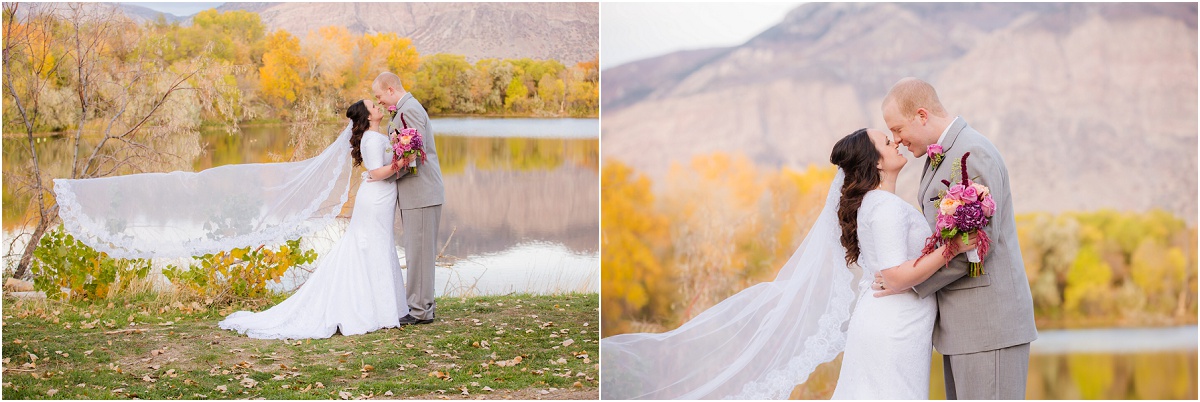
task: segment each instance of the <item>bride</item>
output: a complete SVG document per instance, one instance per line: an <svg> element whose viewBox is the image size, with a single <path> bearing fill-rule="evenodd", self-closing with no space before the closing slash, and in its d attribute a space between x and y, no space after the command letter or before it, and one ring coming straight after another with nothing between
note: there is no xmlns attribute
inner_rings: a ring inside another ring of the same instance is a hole
<svg viewBox="0 0 1200 402"><path fill-rule="evenodd" d="M932 331L937 312L936 300L919 298L912 290L888 298L872 298L871 284L878 272L886 289L906 289L920 283L948 262L941 249L921 257L920 251L931 231L920 212L895 194L896 178L907 161L898 151L898 145L881 130L860 129L835 143L830 161L839 167L823 209L805 240L772 281L751 286L710 308L673 331L657 334L624 334L602 339L602 399L784 399L820 365L845 351L833 399L928 399ZM957 251L974 250L976 238ZM852 265L862 268L856 285Z"/></svg>
<svg viewBox="0 0 1200 402"><path fill-rule="evenodd" d="M218 324L223 329L235 330L253 338L278 339L328 338L336 332L346 335L355 335L398 326L399 318L409 314L397 253L393 245L393 224L397 188L394 184L383 180L395 174L402 163L394 163L389 139L380 132L380 123L384 115L382 107L370 100L360 100L347 109L346 116L351 122L351 135L349 139L354 166L365 166L364 180L356 194L352 217L344 235L331 249L319 258L315 271L297 291L283 302L267 310L256 313L241 311L232 314Z"/></svg>

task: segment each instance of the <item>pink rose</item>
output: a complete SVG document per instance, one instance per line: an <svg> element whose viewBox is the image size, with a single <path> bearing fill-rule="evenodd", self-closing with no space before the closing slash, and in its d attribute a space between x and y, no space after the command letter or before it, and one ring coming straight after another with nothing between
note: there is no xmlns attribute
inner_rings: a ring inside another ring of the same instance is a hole
<svg viewBox="0 0 1200 402"><path fill-rule="evenodd" d="M979 200L979 195L976 188L973 186L963 186L962 197L963 201L972 202Z"/></svg>
<svg viewBox="0 0 1200 402"><path fill-rule="evenodd" d="M939 213L937 217L936 225L939 232L945 229L954 227L955 223L956 223L952 214L945 214Z"/></svg>
<svg viewBox="0 0 1200 402"><path fill-rule="evenodd" d="M960 200L965 200L964 195L965 186L961 184L957 184L949 187L947 194L947 198L962 201Z"/></svg>
<svg viewBox="0 0 1200 402"><path fill-rule="evenodd" d="M978 183L972 183L971 187L975 188L975 189L980 197L987 197L990 193L990 189L987 187Z"/></svg>
<svg viewBox="0 0 1200 402"><path fill-rule="evenodd" d="M983 211L986 216L989 217L993 216L996 208L996 205L993 199L990 195L986 195L980 203Z"/></svg>
<svg viewBox="0 0 1200 402"><path fill-rule="evenodd" d="M927 147L927 152L931 155L941 154L945 152L940 144L932 144Z"/></svg>
<svg viewBox="0 0 1200 402"><path fill-rule="evenodd" d="M400 137L399 142L399 143L403 145L407 145L411 143L412 139L412 136L408 135L404 135Z"/></svg>
<svg viewBox="0 0 1200 402"><path fill-rule="evenodd" d="M390 105L392 106L388 106L387 110L390 112L396 112L397 108L395 105Z"/></svg>

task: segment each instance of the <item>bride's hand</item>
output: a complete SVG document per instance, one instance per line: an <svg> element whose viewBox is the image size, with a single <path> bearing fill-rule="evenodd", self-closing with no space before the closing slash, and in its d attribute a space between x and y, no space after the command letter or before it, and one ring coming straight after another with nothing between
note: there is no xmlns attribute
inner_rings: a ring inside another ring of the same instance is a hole
<svg viewBox="0 0 1200 402"><path fill-rule="evenodd" d="M970 234L966 243L964 244L961 236L956 236L953 241L957 242L958 249L957 250L958 254L964 253L968 251L977 249L980 238L978 234Z"/></svg>
<svg viewBox="0 0 1200 402"><path fill-rule="evenodd" d="M397 166L396 170L399 170L400 166L406 167L410 165L414 161L415 161L417 156L414 154L402 158L400 161L393 164Z"/></svg>
<svg viewBox="0 0 1200 402"><path fill-rule="evenodd" d="M895 289L887 288L881 274L875 273L875 278L870 288L875 291L874 297L883 297L905 293L906 290Z"/></svg>

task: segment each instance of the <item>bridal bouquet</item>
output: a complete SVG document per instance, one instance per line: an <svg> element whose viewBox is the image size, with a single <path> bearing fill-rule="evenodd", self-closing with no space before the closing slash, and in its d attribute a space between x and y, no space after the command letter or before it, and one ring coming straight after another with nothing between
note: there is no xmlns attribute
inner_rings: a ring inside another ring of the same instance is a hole
<svg viewBox="0 0 1200 402"><path fill-rule="evenodd" d="M963 155L960 163L956 163L954 172L961 171L961 181L957 183L941 180L949 188L940 192L938 196L930 201L939 207L936 223L936 231L927 241L921 254L928 255L942 245L948 245L944 255L948 258L956 254L959 243L955 239L961 236L963 244L967 242L970 234L978 234L978 248L967 252L969 264L968 275L974 278L984 274L982 258L988 253L990 240L982 229L990 223L990 219L994 214L996 206L988 188L971 180L967 172L967 162L969 152Z"/></svg>
<svg viewBox="0 0 1200 402"><path fill-rule="evenodd" d="M397 130L393 130L390 137L396 161L415 154L423 164L426 159L426 154L423 148L423 138L415 128L405 128ZM408 166L410 174L417 174L417 161L413 160Z"/></svg>

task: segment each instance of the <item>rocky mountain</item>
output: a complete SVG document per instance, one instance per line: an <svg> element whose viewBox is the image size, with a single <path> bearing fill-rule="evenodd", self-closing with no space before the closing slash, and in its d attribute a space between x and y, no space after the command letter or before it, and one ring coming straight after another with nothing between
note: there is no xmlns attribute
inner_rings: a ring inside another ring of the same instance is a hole
<svg viewBox="0 0 1200 402"><path fill-rule="evenodd" d="M599 47L599 12L598 3L385 3L225 3L217 11L244 10L258 13L269 30L284 29L302 38L308 31L327 26L343 26L354 34L388 32L411 38L417 50L422 54L449 53L466 55L470 61L486 58L517 58L556 59L568 65L596 58Z"/></svg>
<svg viewBox="0 0 1200 402"><path fill-rule="evenodd" d="M120 3L119 8L123 14L138 22L151 22L156 21L160 18L169 23L177 22L186 24L190 22L190 18L177 16L173 14L154 10L134 4L126 3Z"/></svg>
<svg viewBox="0 0 1200 402"><path fill-rule="evenodd" d="M862 126L884 128L879 107L890 84L907 75L930 80L950 113L961 116L995 143L1007 162L1019 211L1165 208L1195 223L1197 210L1197 5L1193 3L1120 3L844 4L810 3L796 8L780 23L739 46L678 53L625 64L602 71L602 138L605 157L625 162L661 181L672 163L684 164L696 155L720 151L744 153L762 165L803 167L810 163L826 164L834 141ZM923 160L911 159L898 184L903 198L914 199Z"/></svg>

